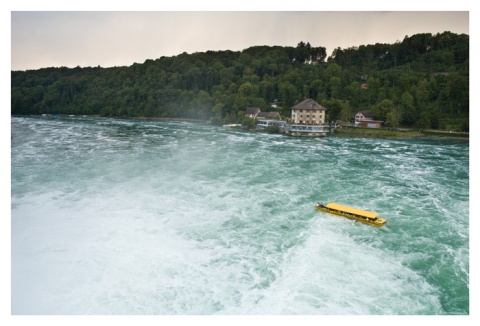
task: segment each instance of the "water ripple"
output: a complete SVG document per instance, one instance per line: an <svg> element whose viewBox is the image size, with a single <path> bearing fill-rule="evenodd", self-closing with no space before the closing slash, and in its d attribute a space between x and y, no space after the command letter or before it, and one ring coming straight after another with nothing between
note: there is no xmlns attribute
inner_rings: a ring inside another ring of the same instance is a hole
<svg viewBox="0 0 480 326"><path fill-rule="evenodd" d="M469 143L464 141L432 139L403 139L399 140L326 138L310 139L237 131L197 123L117 119L12 117L12 313L17 314L313 314L318 315L367 314L406 315L469 314ZM318 212L312 206L318 201L333 201L378 212L389 221L386 227L376 228Z"/></svg>

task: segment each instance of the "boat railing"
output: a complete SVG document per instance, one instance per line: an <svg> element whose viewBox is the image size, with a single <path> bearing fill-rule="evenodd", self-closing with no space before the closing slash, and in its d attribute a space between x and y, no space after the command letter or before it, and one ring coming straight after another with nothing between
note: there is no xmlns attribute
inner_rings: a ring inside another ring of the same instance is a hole
<svg viewBox="0 0 480 326"><path fill-rule="evenodd" d="M315 205L319 210L336 215L337 215L352 219L369 224L377 226L380 226L384 225L387 221L383 219L379 218L378 219L376 215L370 216L368 216L356 214L352 212L345 211L338 209L326 206L320 202ZM372 213L370 212L365 212L368 213Z"/></svg>
<svg viewBox="0 0 480 326"><path fill-rule="evenodd" d="M342 211L330 208L320 203L316 205L318 206L317 207L330 211L334 213L348 217L366 220L367 221L373 221L377 219L376 217L370 217L370 218L365 216L349 213Z"/></svg>

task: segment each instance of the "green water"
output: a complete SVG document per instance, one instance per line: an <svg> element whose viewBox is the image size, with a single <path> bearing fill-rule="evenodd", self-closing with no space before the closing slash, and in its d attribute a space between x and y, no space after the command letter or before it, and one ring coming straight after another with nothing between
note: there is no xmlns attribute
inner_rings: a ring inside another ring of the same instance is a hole
<svg viewBox="0 0 480 326"><path fill-rule="evenodd" d="M392 140L330 137L310 139L238 131L202 124L175 122L79 118L48 118L12 117L12 313L17 314L277 314L354 315L358 314L417 315L469 314L469 142L464 140L425 138ZM313 206L317 201L339 203L377 212L389 221L385 227L377 228L316 211Z"/></svg>

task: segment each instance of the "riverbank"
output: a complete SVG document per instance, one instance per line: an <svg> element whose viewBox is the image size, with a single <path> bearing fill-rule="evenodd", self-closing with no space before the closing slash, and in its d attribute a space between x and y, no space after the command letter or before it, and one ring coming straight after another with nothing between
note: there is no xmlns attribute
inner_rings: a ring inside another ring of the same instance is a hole
<svg viewBox="0 0 480 326"><path fill-rule="evenodd" d="M454 138L469 139L469 133L464 133L445 131L422 130L400 129L394 130L386 129L366 128L345 126L341 126L335 130L335 136L340 137L354 137L377 138L411 138L429 136L441 137Z"/></svg>
<svg viewBox="0 0 480 326"><path fill-rule="evenodd" d="M438 130L428 130L398 129L394 130L388 129L368 128L345 126L341 126L336 128L333 134L337 137L352 138L360 137L365 138L410 138L431 136L436 137L453 138L469 140L469 133ZM101 118L126 119L143 120L172 121L180 121L198 123L210 123L206 120L187 118L161 117L103 117L96 115L53 115L49 114L47 115L35 115L33 116L64 117L78 117Z"/></svg>

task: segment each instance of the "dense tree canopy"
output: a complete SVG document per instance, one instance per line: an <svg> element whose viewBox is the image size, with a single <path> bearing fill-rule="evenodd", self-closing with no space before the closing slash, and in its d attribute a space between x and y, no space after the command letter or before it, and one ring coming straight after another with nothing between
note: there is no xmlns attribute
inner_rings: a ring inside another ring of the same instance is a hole
<svg viewBox="0 0 480 326"><path fill-rule="evenodd" d="M216 123L238 119L239 113L251 106L260 107L262 111L272 111L270 103L276 100L284 106L278 110L285 116L289 116L289 108L308 96L328 108L329 120L351 120L357 111L371 110L377 119L387 121L390 126L402 125L441 128L462 126L468 129L469 104L469 35L446 32L438 34L417 34L392 44L365 45L344 49L336 48L328 59L325 47L314 47L302 41L296 47L256 46L240 51L211 51L190 54L184 53L171 57L163 57L127 67L46 68L26 71L11 71L11 114L80 114L119 117L168 117L210 119Z"/></svg>

